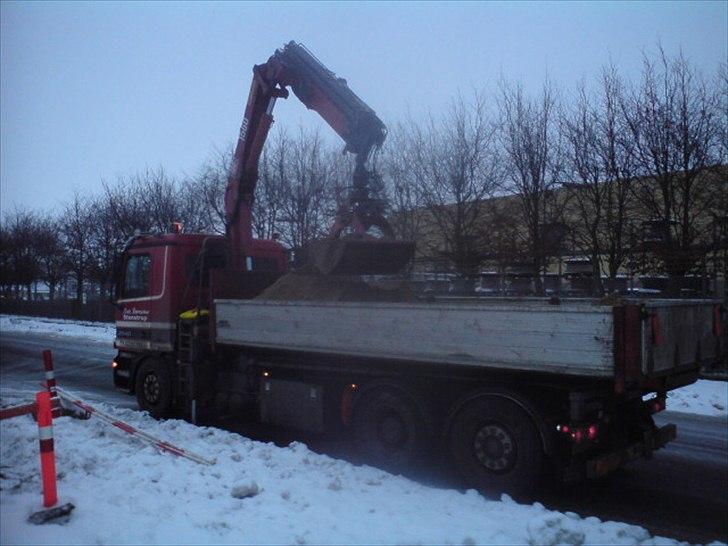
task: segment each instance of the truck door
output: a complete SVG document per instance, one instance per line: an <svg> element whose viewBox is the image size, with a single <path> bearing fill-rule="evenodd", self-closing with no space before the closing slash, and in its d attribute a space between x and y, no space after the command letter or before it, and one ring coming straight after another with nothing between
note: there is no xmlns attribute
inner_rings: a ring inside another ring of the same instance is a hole
<svg viewBox="0 0 728 546"><path fill-rule="evenodd" d="M169 289L166 278L170 249L169 245L161 245L131 249L124 262L119 297L117 301L120 307L116 320L117 334L115 346L120 349L136 352L165 352L173 350L173 339L175 324L169 317Z"/></svg>

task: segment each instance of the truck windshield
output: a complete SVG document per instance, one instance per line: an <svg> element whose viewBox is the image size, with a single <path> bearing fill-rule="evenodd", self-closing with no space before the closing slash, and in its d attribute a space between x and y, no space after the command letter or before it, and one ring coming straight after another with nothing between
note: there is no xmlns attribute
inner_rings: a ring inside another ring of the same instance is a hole
<svg viewBox="0 0 728 546"><path fill-rule="evenodd" d="M149 281L151 265L151 256L148 254L138 254L129 256L126 264L123 289L122 298L128 298L143 297L149 295Z"/></svg>

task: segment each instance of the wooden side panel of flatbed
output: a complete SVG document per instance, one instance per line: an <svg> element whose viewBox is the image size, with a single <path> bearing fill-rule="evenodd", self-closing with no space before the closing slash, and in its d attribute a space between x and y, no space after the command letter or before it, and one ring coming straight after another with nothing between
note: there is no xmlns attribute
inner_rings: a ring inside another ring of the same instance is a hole
<svg viewBox="0 0 728 546"><path fill-rule="evenodd" d="M614 340L612 307L596 305L550 305L446 303L371 303L288 302L261 300L215 300L216 343L242 347L254 347L388 359L394 361L431 362L444 364L608 378L614 376Z"/></svg>

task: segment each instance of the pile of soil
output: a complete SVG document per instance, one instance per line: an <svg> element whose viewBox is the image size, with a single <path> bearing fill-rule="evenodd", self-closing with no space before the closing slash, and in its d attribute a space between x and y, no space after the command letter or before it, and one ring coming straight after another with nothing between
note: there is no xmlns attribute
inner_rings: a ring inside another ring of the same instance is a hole
<svg viewBox="0 0 728 546"><path fill-rule="evenodd" d="M312 268L303 268L291 272L281 277L273 284L264 290L256 299L284 301L335 301L358 302L400 302L415 301L415 296L406 288L401 286L393 289L385 289L371 286L358 277L325 275Z"/></svg>

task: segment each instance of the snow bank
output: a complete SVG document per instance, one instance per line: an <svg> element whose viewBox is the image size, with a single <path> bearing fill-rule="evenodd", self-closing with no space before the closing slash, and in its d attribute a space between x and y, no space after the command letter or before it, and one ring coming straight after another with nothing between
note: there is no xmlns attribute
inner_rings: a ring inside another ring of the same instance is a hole
<svg viewBox="0 0 728 546"><path fill-rule="evenodd" d="M667 411L705 415L720 416L728 416L728 381L698 380L695 384L668 392Z"/></svg>
<svg viewBox="0 0 728 546"><path fill-rule="evenodd" d="M36 425L29 416L0 422L2 474L0 481L0 544L129 544L133 543L322 544L386 543L467 544L677 544L673 540L651 536L641 527L546 510L541 504L519 505L504 495L500 501L489 500L474 491L436 489L366 466L359 466L314 453L300 442L281 448L217 429L197 427L175 419L157 423L144 413L102 407L137 427L218 461L210 467L162 453L95 419L80 421L64 417L54 422L60 501L76 504L76 509L66 524L37 526L25 522L30 514L41 507Z"/></svg>
<svg viewBox="0 0 728 546"><path fill-rule="evenodd" d="M54 335L52 336L82 338L100 342L113 342L115 335L115 324L107 323L86 322L47 318L12 315L0 315L0 333L15 332L22 332L27 333L31 332Z"/></svg>

